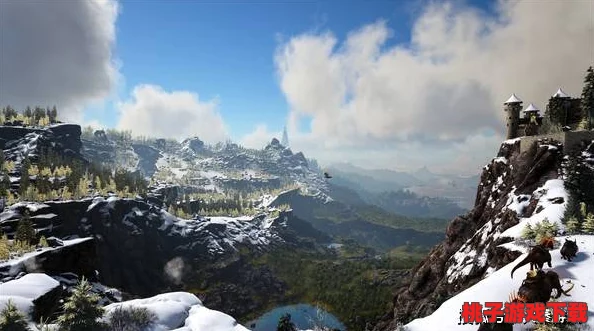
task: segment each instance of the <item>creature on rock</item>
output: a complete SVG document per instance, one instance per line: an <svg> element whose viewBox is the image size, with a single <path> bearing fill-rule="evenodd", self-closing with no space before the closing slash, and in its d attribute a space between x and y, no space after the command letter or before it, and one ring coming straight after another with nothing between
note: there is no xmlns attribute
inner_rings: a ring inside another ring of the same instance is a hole
<svg viewBox="0 0 594 331"><path fill-rule="evenodd" d="M529 263L530 263L530 270L532 270L536 267L537 269L541 270L546 262L550 268L552 267L551 262L551 255L549 250L554 248L554 239L549 237L544 237L538 245L533 246L527 257L521 261L512 269L511 274L512 279L514 274L515 270Z"/></svg>

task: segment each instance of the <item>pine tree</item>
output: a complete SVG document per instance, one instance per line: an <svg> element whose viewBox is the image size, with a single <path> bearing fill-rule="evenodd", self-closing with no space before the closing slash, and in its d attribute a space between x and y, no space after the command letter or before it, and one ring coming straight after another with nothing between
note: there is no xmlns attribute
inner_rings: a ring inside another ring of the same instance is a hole
<svg viewBox="0 0 594 331"><path fill-rule="evenodd" d="M10 252L8 239L5 233L1 236L0 237L0 261L4 260L8 260L10 256Z"/></svg>
<svg viewBox="0 0 594 331"><path fill-rule="evenodd" d="M582 224L582 228L583 232L590 234L594 234L594 214L590 213L589 213L584 220L584 221Z"/></svg>
<svg viewBox="0 0 594 331"><path fill-rule="evenodd" d="M47 247L49 246L46 237L42 235L39 240L39 246L43 247Z"/></svg>
<svg viewBox="0 0 594 331"><path fill-rule="evenodd" d="M594 181L594 170L587 163L583 154L580 153L576 154L568 155L568 160L565 165L566 178L564 181L564 187L568 190L570 197L574 197L576 201L578 201L594 206L594 185L590 184Z"/></svg>
<svg viewBox="0 0 594 331"><path fill-rule="evenodd" d="M28 175L29 168L31 167L30 161L26 156L25 158L21 164L21 172L19 190L21 195L23 195L26 191L30 184L30 179Z"/></svg>
<svg viewBox="0 0 594 331"><path fill-rule="evenodd" d="M30 219L29 213L26 208L22 217L17 226L15 236L15 240L29 244L34 242L36 233L32 223Z"/></svg>
<svg viewBox="0 0 594 331"><path fill-rule="evenodd" d="M2 177L0 180L0 196L3 197L7 197L9 192L10 186L10 179L6 173L4 173L3 172Z"/></svg>
<svg viewBox="0 0 594 331"><path fill-rule="evenodd" d="M9 299L4 308L0 313L0 330L5 331L26 331L30 330L27 323L25 316L22 312L20 312L14 303Z"/></svg>
<svg viewBox="0 0 594 331"><path fill-rule="evenodd" d="M569 234L578 234L581 229L581 225L577 218L578 217L572 216L566 221L566 230L568 233Z"/></svg>
<svg viewBox="0 0 594 331"><path fill-rule="evenodd" d="M57 111L56 106L53 106L50 112L50 121L53 123L57 121Z"/></svg>
<svg viewBox="0 0 594 331"><path fill-rule="evenodd" d="M535 231L534 230L530 224L527 224L524 228L521 235L523 239L533 239L536 235Z"/></svg>
<svg viewBox="0 0 594 331"><path fill-rule="evenodd" d="M90 292L92 288L90 284L83 278L79 284L75 288L71 296L63 305L63 313L58 319L59 331L94 331L105 330L105 325L98 320L103 316L104 310L99 304L99 296Z"/></svg>
<svg viewBox="0 0 594 331"><path fill-rule="evenodd" d="M591 65L587 70L586 76L584 80L584 85L581 97L581 107L584 118L587 119L588 124L587 129L593 129L594 105L594 70Z"/></svg>
<svg viewBox="0 0 594 331"><path fill-rule="evenodd" d="M95 190L98 192L102 192L102 189L101 180L99 176L95 176L94 187L95 185Z"/></svg>

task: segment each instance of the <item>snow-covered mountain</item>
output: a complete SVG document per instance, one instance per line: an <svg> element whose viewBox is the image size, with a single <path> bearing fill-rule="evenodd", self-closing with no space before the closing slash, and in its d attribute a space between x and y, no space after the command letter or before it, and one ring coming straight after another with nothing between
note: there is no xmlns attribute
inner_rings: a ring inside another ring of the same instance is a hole
<svg viewBox="0 0 594 331"><path fill-rule="evenodd" d="M553 142L537 142L537 147L525 153L520 153L520 139L503 142L497 157L483 169L475 207L468 214L455 218L448 227L445 241L434 248L430 254L412 270L411 277L398 289L394 298L394 308L374 327L376 331L393 330L405 323L405 330L477 330L477 325L459 325L462 302L505 302L510 294L518 289L524 277L517 272L514 279L510 279L510 270L527 255L527 242L521 238L522 230L529 224L533 226L546 220L557 225L562 234L565 229L561 221L568 203L569 195L565 188L564 156L562 144ZM579 250L578 256L571 262L562 260L559 252L560 244L551 251L553 270L558 273L563 283L572 282L575 286L570 297L562 297L562 301L588 302L589 306L589 325L594 327L594 277L594 265L589 261L594 253L594 235L577 235L571 237L577 239ZM586 166L593 166L594 140L582 151L582 159ZM513 330L525 330L534 325L515 324ZM559 235L556 240L561 244L567 236Z"/></svg>
<svg viewBox="0 0 594 331"><path fill-rule="evenodd" d="M208 192L222 192L232 189L245 191L265 189L278 189L287 185L297 185L302 188L302 193L329 200L327 183L317 169L310 169L307 160L302 152L293 153L290 149L284 146L275 138L261 150L248 149L230 142L213 146L206 145L197 137L186 139L181 142L159 139L140 142L130 142L122 143L115 139L111 139L102 131L96 131L93 137L85 136L82 140L83 145L82 154L93 162L107 163L133 171L138 170L144 174L168 183L181 185L191 191Z"/></svg>

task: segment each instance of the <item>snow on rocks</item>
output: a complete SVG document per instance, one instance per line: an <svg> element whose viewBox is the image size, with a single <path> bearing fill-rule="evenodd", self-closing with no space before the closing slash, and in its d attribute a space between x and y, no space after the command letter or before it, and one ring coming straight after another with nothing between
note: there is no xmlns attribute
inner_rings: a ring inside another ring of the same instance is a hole
<svg viewBox="0 0 594 331"><path fill-rule="evenodd" d="M525 277L519 276L528 269L527 265L521 268L514 278L510 278L511 269L526 256L522 255L513 262L498 270L476 284L446 301L432 314L426 317L414 320L405 326L406 331L423 331L428 330L459 331L476 331L478 326L473 324L459 325L460 319L459 313L464 302L478 302L482 304L486 302L506 302L511 291L517 291ZM559 274L563 287L568 288L567 280L575 284L570 297L562 296L558 301L567 302L587 302L589 309L588 313L589 317L587 325L594 329L594 263L590 260L594 259L594 235L576 235L569 238L577 240L579 251L576 257L570 262L562 260L558 249L551 251L553 270ZM526 330L532 330L535 325L531 322L524 324L514 324L513 331ZM558 237L558 241L568 237ZM545 266L545 271L549 269Z"/></svg>
<svg viewBox="0 0 594 331"><path fill-rule="evenodd" d="M138 299L111 304L105 307L106 312L105 316L106 320L116 309L120 308L124 309L132 307L148 309L156 315L156 330L170 330L178 327L182 325L188 316L188 312L193 305L201 305L201 301L194 295L186 292L174 292L157 295L153 297L142 299Z"/></svg>
<svg viewBox="0 0 594 331"><path fill-rule="evenodd" d="M493 222L488 222L479 229L475 235L468 240L466 242L448 261L449 266L446 272L446 275L448 283L453 283L460 278L469 275L474 268L482 268L486 266L487 262L487 245L481 245L477 248L474 243L476 237L481 237L480 242L485 243L488 238L496 239L500 235L496 232L492 234L493 226Z"/></svg>
<svg viewBox="0 0 594 331"><path fill-rule="evenodd" d="M183 331L250 331L239 324L230 316L221 312L209 309L203 306L202 302L194 295L186 292L173 292L158 295L149 298L132 300L119 303L111 304L105 307L106 312L105 319L108 319L111 314L118 308L126 309L130 307L145 308L154 313L156 317L156 321L152 331L176 330Z"/></svg>
<svg viewBox="0 0 594 331"><path fill-rule="evenodd" d="M512 138L514 139L509 139L504 141L503 143L505 144L512 145L522 140L520 139L522 138Z"/></svg>
<svg viewBox="0 0 594 331"><path fill-rule="evenodd" d="M6 261L0 263L0 275L5 272L2 271L6 269L9 275L17 275L21 270L25 270L27 266L33 266L37 264L36 260L39 255L43 254L48 251L61 249L62 247L75 245L85 241L92 240L92 237L86 237L84 238L79 238L61 241L63 245L56 247L46 247L32 252L26 253L21 256L17 258Z"/></svg>
<svg viewBox="0 0 594 331"><path fill-rule="evenodd" d="M46 274L38 273L29 273L18 279L13 280L0 284L0 310L4 309L9 300L15 304L20 311L27 312L31 311L34 305L34 301L60 286L60 283Z"/></svg>
<svg viewBox="0 0 594 331"><path fill-rule="evenodd" d="M565 189L563 180L559 179L547 180L544 185L535 191L531 197L538 200L535 211L531 216L526 218L520 217L520 222L516 225L506 230L501 236L514 237L520 237L524 228L529 224L533 226L541 222L545 219L552 223L556 223L560 229L564 228L561 220L563 216L569 196ZM528 205L529 201L518 202L525 199L510 197L510 203L507 208L517 211Z"/></svg>
<svg viewBox="0 0 594 331"><path fill-rule="evenodd" d="M248 331L250 330L241 325L232 317L224 313L207 308L201 305L195 305L190 309L188 318L186 319L184 327L176 329L178 331Z"/></svg>

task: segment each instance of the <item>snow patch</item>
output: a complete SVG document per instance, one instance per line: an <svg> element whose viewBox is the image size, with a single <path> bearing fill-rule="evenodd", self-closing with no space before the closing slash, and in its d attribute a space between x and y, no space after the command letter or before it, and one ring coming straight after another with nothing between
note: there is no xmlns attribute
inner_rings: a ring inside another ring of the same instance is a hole
<svg viewBox="0 0 594 331"><path fill-rule="evenodd" d="M511 269L526 256L520 256L515 261L496 271L473 286L446 301L432 314L426 317L413 320L404 327L409 331L441 330L446 331L476 331L478 325L459 325L461 307L464 302L479 302L483 304L490 301L501 302L506 302L510 293L518 290L524 278L517 276L511 279L510 275ZM587 325L594 328L594 263L590 260L594 259L594 235L577 235L569 238L577 240L579 248L578 255L570 262L561 259L558 249L551 252L553 270L559 274L563 287L567 288L568 279L575 284L570 297L562 296L558 301L569 302L587 302L589 308ZM536 326L532 322L524 324L514 324L513 331L530 330ZM529 269L524 266L517 275ZM567 237L557 237L557 240L562 240Z"/></svg>

